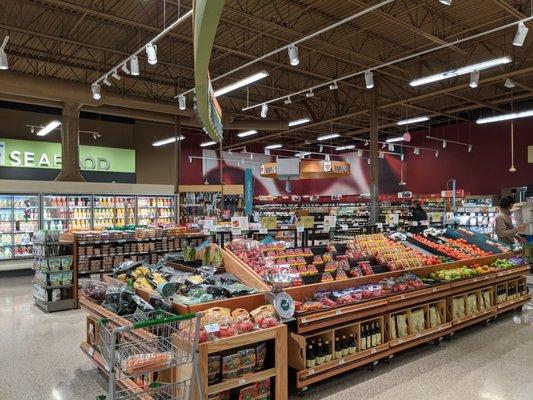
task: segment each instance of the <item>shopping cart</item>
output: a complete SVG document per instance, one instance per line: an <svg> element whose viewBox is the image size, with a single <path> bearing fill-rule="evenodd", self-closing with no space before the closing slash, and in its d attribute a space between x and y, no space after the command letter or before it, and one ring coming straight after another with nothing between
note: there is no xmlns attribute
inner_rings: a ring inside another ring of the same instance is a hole
<svg viewBox="0 0 533 400"><path fill-rule="evenodd" d="M173 400L192 399L194 392L192 385L194 375L200 399L202 395L198 361L199 332L201 313L177 316L167 312L158 310L148 312L136 313L132 315L113 318L100 319L99 349L106 363L105 367L109 374L109 397L103 395L97 399L122 400ZM121 386L124 390L117 390L117 386Z"/></svg>

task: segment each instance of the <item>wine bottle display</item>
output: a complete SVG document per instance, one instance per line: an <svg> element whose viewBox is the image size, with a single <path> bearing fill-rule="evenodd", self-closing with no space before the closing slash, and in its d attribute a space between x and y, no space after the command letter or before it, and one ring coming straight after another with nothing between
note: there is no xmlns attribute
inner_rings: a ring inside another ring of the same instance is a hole
<svg viewBox="0 0 533 400"><path fill-rule="evenodd" d="M308 346L307 353L306 366L307 368L311 368L315 367L316 363L315 353L314 352L313 347L311 344Z"/></svg>

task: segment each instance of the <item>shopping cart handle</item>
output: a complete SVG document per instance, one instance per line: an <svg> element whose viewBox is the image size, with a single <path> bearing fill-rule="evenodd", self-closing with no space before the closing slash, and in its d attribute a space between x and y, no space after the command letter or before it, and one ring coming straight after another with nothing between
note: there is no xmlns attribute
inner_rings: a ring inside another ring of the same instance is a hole
<svg viewBox="0 0 533 400"><path fill-rule="evenodd" d="M188 313L190 314L178 315L178 316L158 318L151 320L146 321L133 324L133 328L136 329L145 328L164 324L182 321L188 320L192 319L196 317L196 313Z"/></svg>

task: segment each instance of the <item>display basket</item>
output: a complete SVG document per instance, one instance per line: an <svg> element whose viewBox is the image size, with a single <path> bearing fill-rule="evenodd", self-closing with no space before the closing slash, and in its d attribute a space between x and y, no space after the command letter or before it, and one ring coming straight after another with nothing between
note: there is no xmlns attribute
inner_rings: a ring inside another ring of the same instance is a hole
<svg viewBox="0 0 533 400"><path fill-rule="evenodd" d="M197 374L197 365L198 335L202 313L177 316L167 312L158 310L147 312L136 312L132 315L113 318L100 319L99 349L106 363L106 369L109 373L109 392L111 400L120 399L174 399L191 398L190 394L183 396L185 389L189 386L192 376L182 377L180 383L162 384L153 381L148 387L139 386L139 390L116 391L116 382L128 378L134 380L139 377L187 364L193 365L192 371Z"/></svg>

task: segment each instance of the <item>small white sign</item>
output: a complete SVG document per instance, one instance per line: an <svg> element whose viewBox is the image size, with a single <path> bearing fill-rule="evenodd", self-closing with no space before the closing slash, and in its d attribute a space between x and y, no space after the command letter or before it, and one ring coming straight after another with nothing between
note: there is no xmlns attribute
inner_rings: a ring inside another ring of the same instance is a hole
<svg viewBox="0 0 533 400"><path fill-rule="evenodd" d="M348 225L346 224L341 224L340 226L342 231L347 231L348 229Z"/></svg>
<svg viewBox="0 0 533 400"><path fill-rule="evenodd" d="M243 235L242 234L242 230L239 228L233 228L231 229L232 235L237 236Z"/></svg>
<svg viewBox="0 0 533 400"><path fill-rule="evenodd" d="M296 226L296 229L297 233L303 233L304 231L304 227L300 225Z"/></svg>
<svg viewBox="0 0 533 400"><path fill-rule="evenodd" d="M218 323L214 323L212 324L208 324L204 325L204 330L205 328L206 333L215 333L220 331L220 328Z"/></svg>
<svg viewBox="0 0 533 400"><path fill-rule="evenodd" d="M412 226L418 226L419 225L418 221L411 221Z"/></svg>
<svg viewBox="0 0 533 400"><path fill-rule="evenodd" d="M382 229L383 227L383 223L379 222L381 223L376 223L377 230L378 229Z"/></svg>
<svg viewBox="0 0 533 400"><path fill-rule="evenodd" d="M259 229L259 233L262 234L268 234L268 229L264 227L262 227Z"/></svg>
<svg viewBox="0 0 533 400"><path fill-rule="evenodd" d="M88 350L88 352L89 356L93 357L94 352L94 348L92 347L91 346Z"/></svg>

